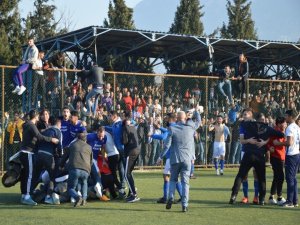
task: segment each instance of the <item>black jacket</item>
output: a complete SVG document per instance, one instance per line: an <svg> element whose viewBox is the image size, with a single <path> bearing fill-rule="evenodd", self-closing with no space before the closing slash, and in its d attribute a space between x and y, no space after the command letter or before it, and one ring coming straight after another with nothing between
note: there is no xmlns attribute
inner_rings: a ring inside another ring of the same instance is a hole
<svg viewBox="0 0 300 225"><path fill-rule="evenodd" d="M32 151L35 149L37 141L42 141L51 142L52 138L51 137L47 137L41 134L38 130L35 124L34 125L31 121L27 121L27 122L23 124L23 140L21 144L21 150Z"/></svg>
<svg viewBox="0 0 300 225"><path fill-rule="evenodd" d="M134 125L123 125L122 136L123 140L124 148L125 155L128 155L130 151L137 149L140 150L140 146L138 140L137 130Z"/></svg>

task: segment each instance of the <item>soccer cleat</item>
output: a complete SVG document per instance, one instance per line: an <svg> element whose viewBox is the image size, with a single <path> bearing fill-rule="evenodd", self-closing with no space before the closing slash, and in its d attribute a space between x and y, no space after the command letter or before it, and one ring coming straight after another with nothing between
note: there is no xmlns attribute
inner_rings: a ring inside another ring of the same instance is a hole
<svg viewBox="0 0 300 225"><path fill-rule="evenodd" d="M219 169L216 170L216 175L219 176L220 174Z"/></svg>
<svg viewBox="0 0 300 225"><path fill-rule="evenodd" d="M157 201L157 203L165 204L167 202L165 198L163 196L161 199L160 197Z"/></svg>
<svg viewBox="0 0 300 225"><path fill-rule="evenodd" d="M282 206L286 208L294 208L295 207L294 204L287 202L285 202Z"/></svg>
<svg viewBox="0 0 300 225"><path fill-rule="evenodd" d="M220 175L224 175L224 172L221 168L220 173Z"/></svg>
<svg viewBox="0 0 300 225"><path fill-rule="evenodd" d="M83 200L81 196L77 197L77 198L74 204L74 207L80 206L81 205Z"/></svg>
<svg viewBox="0 0 300 225"><path fill-rule="evenodd" d="M230 199L229 204L235 204L236 198L237 196L236 195L232 195Z"/></svg>
<svg viewBox="0 0 300 225"><path fill-rule="evenodd" d="M50 197L46 197L44 203L49 204L54 204L54 202L52 198L53 197L48 196Z"/></svg>
<svg viewBox="0 0 300 225"><path fill-rule="evenodd" d="M277 205L282 206L286 201L286 199L282 197L280 198L278 198L277 201Z"/></svg>
<svg viewBox="0 0 300 225"><path fill-rule="evenodd" d="M21 201L21 203L27 205L36 206L37 204L35 201L34 202L30 196L28 199L23 198Z"/></svg>
<svg viewBox="0 0 300 225"><path fill-rule="evenodd" d="M20 87L18 86L16 86L14 90L13 89L12 93L18 93L20 91Z"/></svg>
<svg viewBox="0 0 300 225"><path fill-rule="evenodd" d="M130 198L127 199L128 204L129 203L133 203L138 201L141 199L136 195L131 195Z"/></svg>
<svg viewBox="0 0 300 225"><path fill-rule="evenodd" d="M295 205L294 203L294 207L299 207L299 204L297 202Z"/></svg>
<svg viewBox="0 0 300 225"><path fill-rule="evenodd" d="M19 92L16 94L20 95L24 94L23 93L26 89L26 87L25 86L21 86Z"/></svg>
<svg viewBox="0 0 300 225"><path fill-rule="evenodd" d="M273 198L269 198L269 204L276 205L277 204L277 200Z"/></svg>
<svg viewBox="0 0 300 225"><path fill-rule="evenodd" d="M253 204L258 204L259 202L258 197L256 195L253 199Z"/></svg>
<svg viewBox="0 0 300 225"><path fill-rule="evenodd" d="M242 198L241 203L246 204L250 203L249 202L248 197L243 197L243 200Z"/></svg>
<svg viewBox="0 0 300 225"><path fill-rule="evenodd" d="M99 198L100 200L106 202L111 200L105 195L103 195Z"/></svg>
<svg viewBox="0 0 300 225"><path fill-rule="evenodd" d="M166 207L166 209L171 209L173 202L170 198L167 202Z"/></svg>

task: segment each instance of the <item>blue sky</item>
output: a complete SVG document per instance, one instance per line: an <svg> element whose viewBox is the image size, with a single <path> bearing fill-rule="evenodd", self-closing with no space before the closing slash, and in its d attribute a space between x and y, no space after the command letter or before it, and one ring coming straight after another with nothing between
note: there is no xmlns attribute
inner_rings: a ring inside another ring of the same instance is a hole
<svg viewBox="0 0 300 225"><path fill-rule="evenodd" d="M300 0L252 0L252 14L258 31L259 39L290 41L298 41L300 37ZM52 0L58 8L57 17L63 13L66 17L72 20L71 29L77 29L92 25L102 25L103 21L107 14L109 0ZM159 0L172 2L172 5L168 5L168 9L162 9L158 10L156 7L152 7L148 10L138 11L145 2L141 0L126 0L127 5L136 9L134 16L136 27L140 29L160 31L167 31L173 20L175 11L179 0ZM209 34L217 27L222 25L223 21L227 22L226 0L200 0L202 6L204 5L205 14L202 20L204 24L205 33ZM33 0L21 0L20 9L22 16L25 16L29 11L33 11ZM163 12L163 10L168 11L167 15L162 13L158 15L157 11ZM149 1L158 2L154 0L147 0L149 5Z"/></svg>

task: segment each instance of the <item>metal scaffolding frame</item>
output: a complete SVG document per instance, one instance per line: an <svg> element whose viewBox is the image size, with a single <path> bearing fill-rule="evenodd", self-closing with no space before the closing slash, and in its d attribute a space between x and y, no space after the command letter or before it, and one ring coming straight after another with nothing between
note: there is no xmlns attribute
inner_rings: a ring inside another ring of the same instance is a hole
<svg viewBox="0 0 300 225"><path fill-rule="evenodd" d="M234 66L239 54L243 52L247 57L250 63L250 71L253 77L266 77L271 75L283 79L299 79L300 67L300 43L262 40L238 40L219 38L214 38L172 34L152 31L128 30L105 28L98 26L91 26L51 38L41 40L36 43L37 47L47 51L46 57L51 55L55 51L72 52L76 57L76 67L86 66L89 61L97 61L100 65L104 63L112 57L118 57L129 56L135 58L141 58L151 66L156 66L179 58L200 61L208 61L215 68L219 68L227 64ZM133 63L127 67L130 71L139 72Z"/></svg>

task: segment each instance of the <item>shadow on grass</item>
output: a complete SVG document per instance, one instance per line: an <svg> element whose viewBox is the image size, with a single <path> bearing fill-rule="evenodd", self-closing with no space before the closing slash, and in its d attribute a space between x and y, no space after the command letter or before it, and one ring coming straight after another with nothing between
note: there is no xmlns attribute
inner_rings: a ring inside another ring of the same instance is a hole
<svg viewBox="0 0 300 225"><path fill-rule="evenodd" d="M229 188L207 188L203 187L205 188L201 187L202 188L198 187L200 188L191 187L190 190L206 191L214 191L212 192L218 191L227 192L231 193L231 189Z"/></svg>

